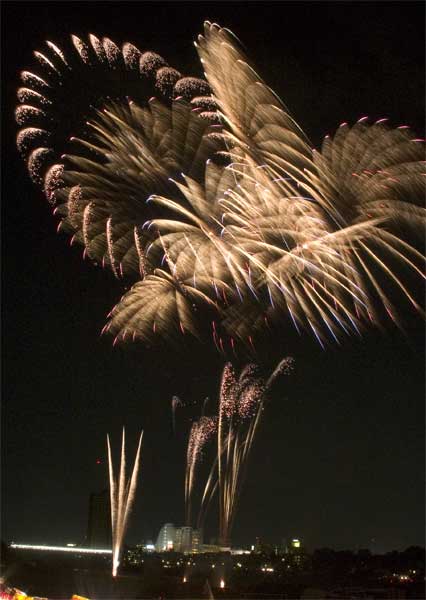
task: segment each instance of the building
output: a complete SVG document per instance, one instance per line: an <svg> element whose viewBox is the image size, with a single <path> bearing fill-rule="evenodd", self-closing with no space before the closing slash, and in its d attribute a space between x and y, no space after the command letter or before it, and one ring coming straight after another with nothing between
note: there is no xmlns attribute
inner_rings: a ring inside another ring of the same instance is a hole
<svg viewBox="0 0 426 600"><path fill-rule="evenodd" d="M188 526L175 527L172 523L166 523L160 530L157 540L156 547L157 552L163 552L171 550L183 553L197 553L202 551L203 538L201 529L194 529Z"/></svg>
<svg viewBox="0 0 426 600"><path fill-rule="evenodd" d="M192 528L187 526L183 526L176 529L175 547L176 551L184 553L190 553L192 550Z"/></svg>
<svg viewBox="0 0 426 600"><path fill-rule="evenodd" d="M197 553L202 552L203 542L203 534L202 529L194 529L192 530L192 534L191 547L192 553Z"/></svg>
<svg viewBox="0 0 426 600"><path fill-rule="evenodd" d="M202 533L202 529L193 529L192 527L184 526L176 529L175 547L176 551L184 553L198 553L202 551L203 537Z"/></svg>
<svg viewBox="0 0 426 600"><path fill-rule="evenodd" d="M306 561L306 552L304 548L301 540L297 538L293 538L290 543L290 546L288 550L288 560L289 564L296 568L301 568Z"/></svg>
<svg viewBox="0 0 426 600"><path fill-rule="evenodd" d="M175 541L174 539L175 545L175 550L179 552L181 552L182 544L182 539L183 527L178 527L177 529L176 527L175 537Z"/></svg>
<svg viewBox="0 0 426 600"><path fill-rule="evenodd" d="M91 493L89 501L89 510L87 531L86 540L86 546L90 548L107 548L111 547L112 540L111 525L110 500L109 491L106 489L99 493Z"/></svg>
<svg viewBox="0 0 426 600"><path fill-rule="evenodd" d="M159 532L155 546L156 552L163 552L173 550L175 549L176 527L171 523L167 523L162 526Z"/></svg>

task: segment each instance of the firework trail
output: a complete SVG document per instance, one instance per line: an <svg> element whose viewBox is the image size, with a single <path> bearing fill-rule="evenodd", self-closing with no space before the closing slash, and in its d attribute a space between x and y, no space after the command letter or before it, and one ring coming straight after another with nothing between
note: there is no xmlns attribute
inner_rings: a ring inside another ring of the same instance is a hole
<svg viewBox="0 0 426 600"><path fill-rule="evenodd" d="M116 343L138 339L149 345L157 340L179 341L184 334L199 337L210 335L220 352L234 352L237 345L250 349L267 327L279 322L310 333L322 347L329 341L338 343L341 335L360 334L364 323L379 325L383 314L399 325L395 303L404 302L423 312L413 292L418 277L423 277L424 256L413 234L424 227L424 153L420 142L406 126L390 128L384 118L370 124L365 116L352 126L342 122L333 137L326 136L320 150L315 148L278 97L251 68L231 32L208 22L196 45L207 81L181 75L154 52L142 52L127 42L121 49L109 39L90 35L88 41L72 36L72 45L65 51L48 41L46 52L36 52L38 72L23 71L16 118L20 127L17 143L33 179L42 184L63 229L72 235L71 241L84 245L84 256L135 282L112 310L104 330L114 335Z"/></svg>
<svg viewBox="0 0 426 600"><path fill-rule="evenodd" d="M294 362L292 358L287 357L280 362L266 381L261 377L257 365L249 364L244 367L237 379L231 364L225 365L220 388L217 434L217 455L213 463L203 492L198 519L198 527L202 524L208 507L217 490L219 498L219 536L222 545L228 546L238 500L249 456L268 394L275 380L281 375L288 374L292 371Z"/></svg>
<svg viewBox="0 0 426 600"><path fill-rule="evenodd" d="M175 396L172 397L171 406L172 430L173 435L175 435L176 429L176 412L177 408L182 406L182 403L179 397Z"/></svg>
<svg viewBox="0 0 426 600"><path fill-rule="evenodd" d="M121 551L128 523L129 516L133 506L136 490L140 459L140 454L143 432L140 435L131 477L127 479L126 472L125 431L123 427L120 465L118 477L114 474L109 435L107 437L107 446L109 470L111 512L112 534L112 576L116 577L120 561Z"/></svg>
<svg viewBox="0 0 426 600"><path fill-rule="evenodd" d="M294 367L294 359L291 357L286 357L280 361L274 370L269 377L266 382L266 390L269 391L275 381L279 376L284 375L289 375L293 371Z"/></svg>
<svg viewBox="0 0 426 600"><path fill-rule="evenodd" d="M209 402L209 397L205 397L204 402L203 400L202 411L202 416L204 416L206 411L206 408Z"/></svg>
<svg viewBox="0 0 426 600"><path fill-rule="evenodd" d="M186 522L188 526L191 526L192 496L196 472L196 468L202 457L205 446L215 433L217 429L217 418L213 417L201 416L198 420L193 423L189 433L187 448L185 480L185 504Z"/></svg>

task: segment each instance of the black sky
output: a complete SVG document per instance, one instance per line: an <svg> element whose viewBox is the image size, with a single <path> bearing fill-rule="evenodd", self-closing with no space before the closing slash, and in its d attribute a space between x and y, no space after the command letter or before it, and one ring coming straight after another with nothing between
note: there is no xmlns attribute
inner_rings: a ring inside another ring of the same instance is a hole
<svg viewBox="0 0 426 600"><path fill-rule="evenodd" d="M56 222L41 192L31 184L13 143L16 130L13 114L19 71L33 64L31 53L49 39L60 45L68 33L107 35L117 42L131 41L142 50L154 49L185 74L201 75L193 42L206 17L230 28L241 39L258 71L284 101L316 145L343 121L353 122L362 116L389 117L394 125L410 124L421 137L424 133L424 3L220 2L211 3L85 2L6 2L2 4L3 116L3 183L2 206L3 280L2 539L24 542L62 543L81 540L85 532L89 493L106 486L105 435L109 431L117 442L121 426L125 423L133 449L138 428L145 428L141 483L128 540L155 537L162 522L182 522L184 442L188 421L180 418L178 437L170 437L170 400L173 393L193 402L216 394L223 359L204 345L195 353L167 353L152 350L112 348L111 339L98 336L108 313L123 291L113 276L81 260L81 249L70 248L67 237L56 234ZM295 374L277 386L257 440L234 531L235 542L251 543L257 534L270 541L297 535L311 547L369 547L379 552L424 543L424 348L423 322L406 313L406 337L389 326L385 333L372 330L325 352L308 337L296 342L284 331L262 358L264 364L281 354L293 353L297 365Z"/></svg>

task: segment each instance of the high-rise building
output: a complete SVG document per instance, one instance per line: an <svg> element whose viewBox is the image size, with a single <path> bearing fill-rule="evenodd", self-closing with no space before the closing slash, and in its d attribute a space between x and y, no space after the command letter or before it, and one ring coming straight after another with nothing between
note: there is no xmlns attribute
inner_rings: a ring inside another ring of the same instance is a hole
<svg viewBox="0 0 426 600"><path fill-rule="evenodd" d="M175 546L176 529L173 523L165 523L160 530L155 547L157 552L163 552L176 549Z"/></svg>
<svg viewBox="0 0 426 600"><path fill-rule="evenodd" d="M191 548L193 553L198 553L202 551L203 539L203 533L202 529L193 529L192 532Z"/></svg>
<svg viewBox="0 0 426 600"><path fill-rule="evenodd" d="M192 550L192 528L188 526L183 526L181 529L182 533L181 534L181 541L180 552L185 553L191 552Z"/></svg>
<svg viewBox="0 0 426 600"><path fill-rule="evenodd" d="M172 550L184 553L199 553L202 549L202 530L186 526L176 527L170 523L166 523L160 530L157 540L156 547L156 551L161 552Z"/></svg>
<svg viewBox="0 0 426 600"><path fill-rule="evenodd" d="M91 493L89 500L89 510L87 531L86 540L86 545L90 548L109 548L111 545L111 523L110 502L109 491L106 489L99 493Z"/></svg>
<svg viewBox="0 0 426 600"><path fill-rule="evenodd" d="M177 552L181 552L182 544L182 527L177 527L175 531L175 549Z"/></svg>

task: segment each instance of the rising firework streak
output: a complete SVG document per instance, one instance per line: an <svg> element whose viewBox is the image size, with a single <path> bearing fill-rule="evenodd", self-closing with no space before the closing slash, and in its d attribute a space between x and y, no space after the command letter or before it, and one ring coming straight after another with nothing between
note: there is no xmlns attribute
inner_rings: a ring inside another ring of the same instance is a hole
<svg viewBox="0 0 426 600"><path fill-rule="evenodd" d="M279 362L271 375L266 381L260 376L257 365L249 364L243 369L237 379L231 365L227 364L224 369L219 400L219 415L217 443L217 486L219 497L219 536L222 544L228 547L236 512L237 504L253 443L270 389L276 378L282 374L289 374L293 368L294 361L290 356Z"/></svg>
<svg viewBox="0 0 426 600"><path fill-rule="evenodd" d="M231 363L226 364L223 371L219 394L218 413L213 428L208 428L209 435L206 439L202 436L202 447L213 433L217 434L217 451L207 479L201 501L197 526L202 527L207 510L214 495L218 491L219 507L219 538L222 545L228 546L238 502L249 457L269 392L276 379L281 375L287 375L293 370L294 361L290 356L280 361L272 373L266 380L261 375L256 364L247 364L237 377ZM187 515L190 515L190 505L195 469L191 470L192 462L187 460L186 482L191 482L186 495ZM196 422L190 434L188 445L188 456L192 456L198 431Z"/></svg>
<svg viewBox="0 0 426 600"><path fill-rule="evenodd" d="M172 430L172 434L174 435L176 431L176 411L178 407L182 406L182 402L178 396L174 396L172 397L171 406L171 410Z"/></svg>
<svg viewBox="0 0 426 600"><path fill-rule="evenodd" d="M185 496L186 518L186 525L191 526L192 495L193 491L196 474L196 468L202 457L205 446L217 431L217 417L213 417L201 416L198 420L193 423L189 435L187 449L185 480Z"/></svg>
<svg viewBox="0 0 426 600"><path fill-rule="evenodd" d="M120 465L118 477L114 474L109 435L107 437L107 445L109 469L111 513L112 533L112 574L115 578L120 562L120 556L129 517L133 504L135 496L137 484L137 479L139 470L140 454L143 432L143 430L140 435L133 468L130 479L126 477L125 431L123 427Z"/></svg>

